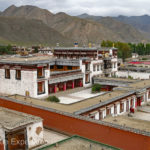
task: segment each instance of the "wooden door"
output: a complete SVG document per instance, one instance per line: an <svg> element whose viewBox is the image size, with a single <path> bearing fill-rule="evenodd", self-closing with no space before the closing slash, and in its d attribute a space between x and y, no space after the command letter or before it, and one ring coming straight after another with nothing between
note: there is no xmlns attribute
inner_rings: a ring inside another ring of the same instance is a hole
<svg viewBox="0 0 150 150"><path fill-rule="evenodd" d="M21 131L12 133L7 133L6 138L7 136L8 144L7 142L8 150L25 150L26 146L26 142L25 138L24 129L23 131L19 132Z"/></svg>

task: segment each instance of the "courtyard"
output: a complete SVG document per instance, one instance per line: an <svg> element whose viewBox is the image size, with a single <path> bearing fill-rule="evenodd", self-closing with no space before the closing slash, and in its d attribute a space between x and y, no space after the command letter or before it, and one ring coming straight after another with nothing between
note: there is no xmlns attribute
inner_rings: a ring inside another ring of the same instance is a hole
<svg viewBox="0 0 150 150"><path fill-rule="evenodd" d="M65 95L58 96L59 100L60 98L60 103L65 104L70 104L78 102L86 99L98 96L103 94L107 92L105 92L91 93L91 88L86 88L88 89L83 89L79 91L73 92L72 94L72 92L64 94Z"/></svg>

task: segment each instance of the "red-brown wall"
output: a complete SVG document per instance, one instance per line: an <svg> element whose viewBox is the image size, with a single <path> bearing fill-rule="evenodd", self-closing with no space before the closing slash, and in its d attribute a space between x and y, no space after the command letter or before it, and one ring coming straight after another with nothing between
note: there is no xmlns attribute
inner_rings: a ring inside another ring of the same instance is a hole
<svg viewBox="0 0 150 150"><path fill-rule="evenodd" d="M150 150L150 137L126 131L111 127L99 124L95 122L80 119L66 115L60 114L50 111L39 108L21 104L6 100L0 99L0 106L26 113L34 115L39 116L44 119L44 125L50 128L70 134L75 134L92 139L100 142L114 146L122 149L129 150Z"/></svg>
<svg viewBox="0 0 150 150"><path fill-rule="evenodd" d="M4 150L4 145L2 141L0 141L0 150Z"/></svg>

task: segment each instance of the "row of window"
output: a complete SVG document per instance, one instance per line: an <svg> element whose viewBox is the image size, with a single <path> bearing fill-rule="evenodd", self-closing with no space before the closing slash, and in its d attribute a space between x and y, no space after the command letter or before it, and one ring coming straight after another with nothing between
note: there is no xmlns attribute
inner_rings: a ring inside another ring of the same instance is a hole
<svg viewBox="0 0 150 150"><path fill-rule="evenodd" d="M64 69L64 66L61 65L57 65L56 68L59 69ZM69 70L72 70L72 66L67 66L68 71ZM50 69L54 69L54 66L50 66Z"/></svg>
<svg viewBox="0 0 150 150"><path fill-rule="evenodd" d="M11 78L10 69L5 69L5 77L6 79L10 79ZM21 80L21 70L16 70L16 78L17 80Z"/></svg>
<svg viewBox="0 0 150 150"><path fill-rule="evenodd" d="M93 71L96 71L96 68L97 68L97 71L100 71L101 70L101 65L93 65ZM96 67L97 66L97 67Z"/></svg>

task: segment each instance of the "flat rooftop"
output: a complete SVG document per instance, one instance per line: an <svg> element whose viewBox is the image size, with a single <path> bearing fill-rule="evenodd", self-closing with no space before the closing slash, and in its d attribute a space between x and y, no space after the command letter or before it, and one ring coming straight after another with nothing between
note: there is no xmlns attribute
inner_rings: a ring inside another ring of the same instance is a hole
<svg viewBox="0 0 150 150"><path fill-rule="evenodd" d="M116 87L120 86L124 87L128 87L129 84L132 83L138 82L138 80L130 79L122 78L118 78L104 77L95 77L94 79L94 83L98 83L102 85L105 85L118 86Z"/></svg>
<svg viewBox="0 0 150 150"><path fill-rule="evenodd" d="M99 142L94 141L78 136L73 136L69 138L56 143L39 149L37 150L118 150L120 149L107 145L103 144Z"/></svg>
<svg viewBox="0 0 150 150"><path fill-rule="evenodd" d="M39 117L38 117L31 115L15 111L1 107L0 108L0 125L1 127L6 129L8 130L12 130L17 128L23 126L33 123L38 122L43 120Z"/></svg>
<svg viewBox="0 0 150 150"><path fill-rule="evenodd" d="M118 125L120 125L124 127L129 127L133 129L134 127L134 129L138 129L142 131L150 132L150 113L138 111L133 114L131 115L133 116L129 116L126 114L127 115L122 115L114 117L111 116L107 117L101 121L112 123ZM149 108L150 110L150 107Z"/></svg>
<svg viewBox="0 0 150 150"><path fill-rule="evenodd" d="M143 80L129 84L129 88L130 87L135 90L141 89L148 88L150 87L150 80Z"/></svg>
<svg viewBox="0 0 150 150"><path fill-rule="evenodd" d="M20 56L15 55L11 56L8 56L0 58L0 64L25 64L29 65L30 64L32 65L42 63L48 63L54 60L54 57L52 56Z"/></svg>
<svg viewBox="0 0 150 150"><path fill-rule="evenodd" d="M139 80L132 79L124 78L119 78L115 77L117 78L109 77L94 77L97 79L107 80L114 81L123 81L132 83L134 82L141 81Z"/></svg>
<svg viewBox="0 0 150 150"><path fill-rule="evenodd" d="M57 65L68 64L66 65L71 64L73 66L79 66L79 60L73 59L57 59L53 56L49 55L41 55L25 56L14 55L12 56L5 56L5 55L2 57L0 57L0 64L12 64L21 65L19 64L24 65L33 65L49 63L54 65L56 63Z"/></svg>
<svg viewBox="0 0 150 150"><path fill-rule="evenodd" d="M84 51L89 50L89 51L93 50L106 51L107 51L111 50L109 49L116 50L117 50L117 48L109 47L55 47L54 50L86 50Z"/></svg>
<svg viewBox="0 0 150 150"><path fill-rule="evenodd" d="M102 105L110 99L120 96L124 95L125 94L126 96L126 91L114 91L110 93L108 93L102 94L102 95L86 99L72 104L63 104L51 102L48 102L46 101L33 98L26 98L23 96L17 95L7 96L10 98L25 102L29 103L32 104L30 103L37 105L49 108L53 108L53 109L65 112L74 113L79 111L83 109L86 109L90 107L91 107L91 110L93 105Z"/></svg>

